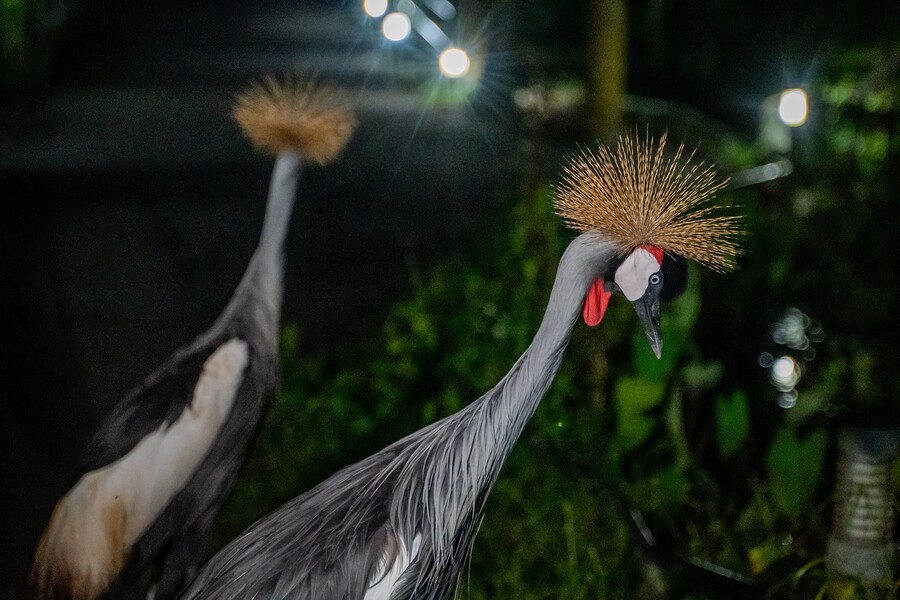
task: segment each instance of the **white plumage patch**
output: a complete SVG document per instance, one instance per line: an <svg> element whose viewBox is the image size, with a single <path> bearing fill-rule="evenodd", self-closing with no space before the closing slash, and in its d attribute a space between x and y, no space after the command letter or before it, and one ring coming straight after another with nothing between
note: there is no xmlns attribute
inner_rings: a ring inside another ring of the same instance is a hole
<svg viewBox="0 0 900 600"><path fill-rule="evenodd" d="M631 253L621 264L616 271L614 280L628 300L632 302L642 297L647 290L650 275L660 271L660 263L649 251L639 248Z"/></svg>
<svg viewBox="0 0 900 600"><path fill-rule="evenodd" d="M395 587L404 573L418 554L421 541L421 534L417 534L413 540L410 548L407 548L403 540L398 538L399 550L391 565L382 564L365 594L364 600L389 600Z"/></svg>
<svg viewBox="0 0 900 600"><path fill-rule="evenodd" d="M91 599L103 592L122 568L131 548L162 512L178 491L183 488L214 442L231 409L249 360L249 348L244 340L232 339L218 348L206 361L195 387L192 400L178 419L146 436L127 454L112 464L84 475L70 492L58 502L38 548L32 573L32 582L41 598L63 590L74 599Z"/></svg>

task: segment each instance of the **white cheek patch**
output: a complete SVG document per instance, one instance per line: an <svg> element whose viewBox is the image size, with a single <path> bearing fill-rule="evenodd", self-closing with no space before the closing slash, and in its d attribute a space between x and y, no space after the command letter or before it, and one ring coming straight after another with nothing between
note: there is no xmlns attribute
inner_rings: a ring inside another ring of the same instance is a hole
<svg viewBox="0 0 900 600"><path fill-rule="evenodd" d="M616 271L614 280L625 296L630 301L635 301L643 296L648 286L649 276L660 271L660 264L652 254L642 248L638 248L625 259Z"/></svg>

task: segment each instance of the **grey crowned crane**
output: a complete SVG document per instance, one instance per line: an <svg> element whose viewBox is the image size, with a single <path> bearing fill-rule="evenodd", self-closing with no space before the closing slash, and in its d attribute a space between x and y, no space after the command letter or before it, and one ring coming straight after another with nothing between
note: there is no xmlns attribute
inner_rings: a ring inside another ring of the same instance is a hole
<svg viewBox="0 0 900 600"><path fill-rule="evenodd" d="M355 124L352 112L334 91L293 79L281 84L270 78L239 96L233 115L255 147L276 155L260 241L238 286L221 315L209 329L178 351L115 406L85 449L78 480L58 502L37 547L25 594L32 599L85 600L142 596L148 590L157 599L177 593L203 560L210 526L230 491L249 444L274 397L278 378L277 345L282 297L284 242L303 164L327 164L343 149Z"/></svg>
<svg viewBox="0 0 900 600"><path fill-rule="evenodd" d="M584 154L571 162L557 195L557 211L567 223L581 231L562 256L545 315L530 346L495 387L462 410L412 434L356 464L347 467L253 525L212 558L182 594L181 600L338 600L439 600L456 592L490 492L505 459L554 378L580 311L591 326L600 323L611 294L623 294L636 309L655 354L661 354L659 302L676 296L686 285L685 257L695 259L721 272L733 268L740 225L737 217L721 213L707 201L722 185L712 171L683 158L683 146L672 157L664 154L665 141L624 139L613 149Z"/></svg>

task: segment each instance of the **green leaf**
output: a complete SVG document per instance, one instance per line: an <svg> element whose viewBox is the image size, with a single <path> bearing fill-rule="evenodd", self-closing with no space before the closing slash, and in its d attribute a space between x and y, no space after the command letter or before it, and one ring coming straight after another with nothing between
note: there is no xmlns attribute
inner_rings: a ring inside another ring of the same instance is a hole
<svg viewBox="0 0 900 600"><path fill-rule="evenodd" d="M813 498L814 493L820 481L827 440L825 432L817 431L800 440L793 428L782 427L776 434L766 458L770 488L774 502L789 519L798 520L808 508Z"/></svg>
<svg viewBox="0 0 900 600"><path fill-rule="evenodd" d="M749 404L745 393L739 390L728 396L718 397L715 407L717 431L717 438L719 451L721 458L729 458L741 447L748 437L750 424Z"/></svg>
<svg viewBox="0 0 900 600"><path fill-rule="evenodd" d="M648 410L657 406L662 402L665 388L662 382L630 377L623 377L616 383L614 395L616 403L618 426L618 438L623 450L627 451L633 449L645 441L649 436L656 422L645 414Z"/></svg>
<svg viewBox="0 0 900 600"><path fill-rule="evenodd" d="M687 489L687 483L682 470L675 466L669 466L661 470L649 479L653 493L653 501L649 504L668 514L675 514L685 500Z"/></svg>
<svg viewBox="0 0 900 600"><path fill-rule="evenodd" d="M783 546L778 542L774 540L768 540L761 544L750 548L747 552L747 558L751 568L751 572L755 575L759 575L764 571L773 563L784 556L785 550Z"/></svg>
<svg viewBox="0 0 900 600"><path fill-rule="evenodd" d="M694 362L684 366L682 370L682 378L686 386L693 390L700 391L713 388L718 384L722 377L724 369L721 363L715 362Z"/></svg>

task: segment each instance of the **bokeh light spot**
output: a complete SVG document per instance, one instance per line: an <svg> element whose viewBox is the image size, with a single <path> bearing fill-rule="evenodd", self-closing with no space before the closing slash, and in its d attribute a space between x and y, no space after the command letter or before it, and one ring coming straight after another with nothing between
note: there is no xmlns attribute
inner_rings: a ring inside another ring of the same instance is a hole
<svg viewBox="0 0 900 600"><path fill-rule="evenodd" d="M456 78L464 76L469 71L470 65L470 60L468 54L463 50L459 48L449 48L440 53L438 62L441 71L446 77Z"/></svg>
<svg viewBox="0 0 900 600"><path fill-rule="evenodd" d="M363 4L364 10L368 16L375 18L380 17L385 14L388 8L388 4L387 0L364 0Z"/></svg>
<svg viewBox="0 0 900 600"><path fill-rule="evenodd" d="M798 394L795 389L789 392L781 393L778 398L778 404L781 408L785 409L789 409L794 407L797 402Z"/></svg>
<svg viewBox="0 0 900 600"><path fill-rule="evenodd" d="M775 360L772 364L770 376L774 386L781 391L786 392L791 391L798 382L800 378L800 368L791 356L782 356Z"/></svg>
<svg viewBox="0 0 900 600"><path fill-rule="evenodd" d="M410 35L411 29L411 23L409 17L405 14L401 12L394 12L385 16L382 22L382 31L385 38L391 41L396 42L402 41Z"/></svg>
<svg viewBox="0 0 900 600"><path fill-rule="evenodd" d="M806 122L808 111L808 99L805 91L798 88L783 91L779 99L778 112L780 119L787 125L794 127L800 126Z"/></svg>

